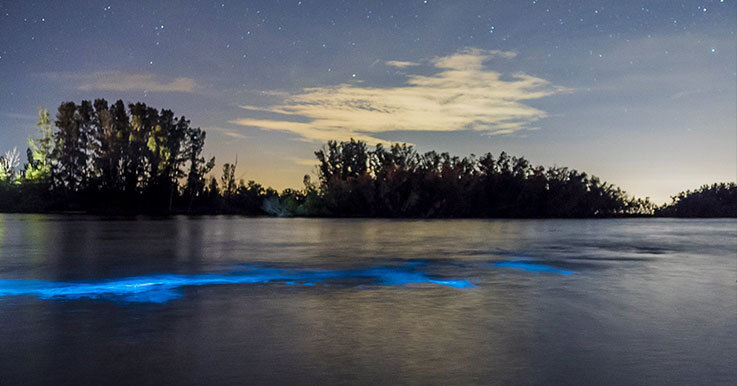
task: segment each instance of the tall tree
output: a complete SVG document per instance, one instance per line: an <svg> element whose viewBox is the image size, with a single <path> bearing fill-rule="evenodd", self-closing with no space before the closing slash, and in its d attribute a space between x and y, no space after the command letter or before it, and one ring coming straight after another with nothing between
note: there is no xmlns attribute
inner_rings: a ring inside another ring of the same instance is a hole
<svg viewBox="0 0 737 386"><path fill-rule="evenodd" d="M79 190L86 161L83 144L84 139L80 131L80 121L77 111L77 105L73 102L65 102L59 106L55 124L58 130L55 135L54 159L56 158L58 171L55 175L56 179L53 184L58 188L68 191L75 191Z"/></svg>
<svg viewBox="0 0 737 386"><path fill-rule="evenodd" d="M221 193L225 198L229 198L233 196L236 192L237 185L236 182L235 173L237 165L237 158L234 164L226 163L223 166L223 170L221 178Z"/></svg>
<svg viewBox="0 0 737 386"><path fill-rule="evenodd" d="M125 184L124 190L128 197L135 197L138 192L138 188L142 186L146 177L145 173L147 157L146 156L148 138L153 129L152 124L155 124L155 118L150 117L149 110L145 104L139 103L129 105L130 119L130 123L127 140L123 152L123 172Z"/></svg>
<svg viewBox="0 0 737 386"><path fill-rule="evenodd" d="M128 148L130 133L130 122L123 100L119 100L109 107L110 123L109 130L106 131L109 136L108 141L110 145L109 156L108 162L110 166L109 175L112 190L123 192L125 188L125 168L127 165L127 156L125 152Z"/></svg>
<svg viewBox="0 0 737 386"><path fill-rule="evenodd" d="M215 164L215 158L213 157L206 161L202 154L207 133L199 128L189 128L187 135L188 140L185 154L189 162L189 168L186 183L184 190L184 196L187 202L188 210L191 210L194 201L204 193L206 176L213 168Z"/></svg>
<svg viewBox="0 0 737 386"><path fill-rule="evenodd" d="M38 112L39 120L37 124L39 133L39 139L29 138L28 143L28 162L25 169L24 178L30 182L37 183L48 183L51 177L51 166L53 146L53 133L51 125L50 116L48 110L39 107Z"/></svg>
<svg viewBox="0 0 737 386"><path fill-rule="evenodd" d="M77 113L75 117L78 121L77 125L79 130L79 163L80 185L85 190L88 186L88 182L91 176L90 162L92 146L91 142L93 138L93 124L92 117L94 112L93 107L91 102L87 100L83 100L77 107Z"/></svg>

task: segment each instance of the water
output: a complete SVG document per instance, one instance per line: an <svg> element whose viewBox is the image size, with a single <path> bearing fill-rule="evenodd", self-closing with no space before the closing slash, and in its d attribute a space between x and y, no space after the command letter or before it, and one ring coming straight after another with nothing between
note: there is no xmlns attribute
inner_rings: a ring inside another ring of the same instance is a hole
<svg viewBox="0 0 737 386"><path fill-rule="evenodd" d="M737 371L737 221L653 219L609 220L443 220L429 221L249 218L233 217L106 219L81 216L0 215L0 384L234 384L257 383L316 384L714 384L735 385Z"/></svg>

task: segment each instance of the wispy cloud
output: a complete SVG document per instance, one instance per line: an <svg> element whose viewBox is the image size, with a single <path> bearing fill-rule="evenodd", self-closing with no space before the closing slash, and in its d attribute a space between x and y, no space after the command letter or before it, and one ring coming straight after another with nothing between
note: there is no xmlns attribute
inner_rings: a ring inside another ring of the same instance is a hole
<svg viewBox="0 0 737 386"><path fill-rule="evenodd" d="M408 61L396 61L393 60L385 62L386 65L394 67L403 68L415 66L419 66L419 63L412 62Z"/></svg>
<svg viewBox="0 0 737 386"><path fill-rule="evenodd" d="M38 115L33 115L16 113L8 112L0 112L0 116L1 115L8 118L22 120L38 120Z"/></svg>
<svg viewBox="0 0 737 386"><path fill-rule="evenodd" d="M286 158L292 161L296 164L302 166L315 166L319 164L318 160L314 158L302 158L292 157L288 157Z"/></svg>
<svg viewBox="0 0 737 386"><path fill-rule="evenodd" d="M172 79L166 79L155 74L147 73L127 73L115 71L106 71L87 74L65 73L48 73L44 74L48 79L61 82L67 82L77 89L85 91L97 90L106 91L118 91L122 92L131 91L166 92L184 92L189 93L194 92L197 85L193 79L185 77L181 77Z"/></svg>
<svg viewBox="0 0 737 386"><path fill-rule="evenodd" d="M377 134L390 131L447 131L476 130L491 134L510 134L522 130L534 129L533 123L546 116L545 112L525 104L524 101L536 99L567 91L564 87L555 86L546 80L522 73L515 73L505 77L485 67L485 62L494 57L510 59L515 56L514 52L473 49L465 49L448 56L434 58L426 62L437 71L431 75L408 74L405 84L386 88L373 87L361 82L344 83L334 86L309 88L284 97L282 103L266 107L241 106L245 109L280 114L280 118L255 119L249 118L234 120L235 124L269 130L278 130L290 132L307 141L345 140L351 137L373 143L379 142ZM415 64L408 62L391 62L394 67L408 68Z"/></svg>
<svg viewBox="0 0 737 386"><path fill-rule="evenodd" d="M225 128L219 127L208 127L205 131L209 132L213 131L221 135L232 139L239 140L243 140L251 138L251 137L243 134L237 131Z"/></svg>

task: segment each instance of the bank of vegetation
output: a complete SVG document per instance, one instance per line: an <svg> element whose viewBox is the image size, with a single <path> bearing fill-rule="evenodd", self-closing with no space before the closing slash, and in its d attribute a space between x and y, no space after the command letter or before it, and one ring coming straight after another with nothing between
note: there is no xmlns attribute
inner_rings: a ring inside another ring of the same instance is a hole
<svg viewBox="0 0 737 386"><path fill-rule="evenodd" d="M619 188L579 171L562 167L534 166L524 158L505 154L460 157L432 151L421 153L406 143L371 147L360 141L329 142L315 153L318 163L315 180L305 175L303 188L277 191L252 181L235 180L237 163L225 163L218 178L214 175L215 159L203 156L206 133L169 110L158 110L141 103L125 105L121 100L111 104L103 99L78 103L65 102L60 105L53 121L46 110L39 110L38 137L30 139L24 158L14 149L0 157L0 212L33 212L76 211L117 214L170 214L174 213L300 216L444 218L450 217L541 218L570 218L640 216L716 217L737 215L737 188L734 183L717 184L675 196L671 204L659 208L648 200L631 197Z"/></svg>

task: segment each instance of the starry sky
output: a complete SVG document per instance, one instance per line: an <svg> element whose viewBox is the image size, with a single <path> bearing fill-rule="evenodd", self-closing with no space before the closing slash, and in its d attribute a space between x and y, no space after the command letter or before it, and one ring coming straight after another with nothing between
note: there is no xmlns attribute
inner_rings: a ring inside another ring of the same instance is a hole
<svg viewBox="0 0 737 386"><path fill-rule="evenodd" d="M596 175L637 196L663 203L679 191L718 181L735 181L737 172L737 0L667 1L474 1L468 0L326 1L308 0L147 2L139 1L0 1L0 150L25 149L27 137L35 135L38 106L54 111L61 102L104 97L171 109L207 131L206 153L216 156L218 163L238 161L238 177L279 188L301 187L302 175L314 172L313 151L328 139L358 138L371 143L409 142L422 151L447 151L458 155L506 152L524 156L535 164L568 166Z"/></svg>

